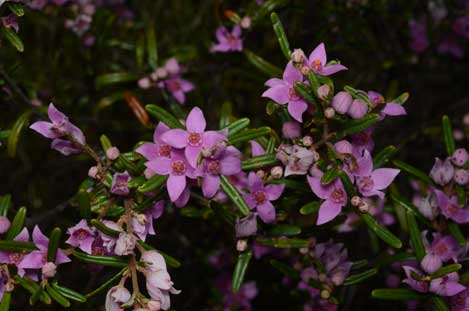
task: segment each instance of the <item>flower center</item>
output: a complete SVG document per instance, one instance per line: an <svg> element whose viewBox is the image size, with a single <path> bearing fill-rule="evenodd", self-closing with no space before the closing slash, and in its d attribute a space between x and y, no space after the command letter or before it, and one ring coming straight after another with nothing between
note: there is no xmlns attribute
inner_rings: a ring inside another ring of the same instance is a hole
<svg viewBox="0 0 469 311"><path fill-rule="evenodd" d="M314 71L320 71L322 68L322 64L320 60L316 59L311 62L311 66Z"/></svg>
<svg viewBox="0 0 469 311"><path fill-rule="evenodd" d="M290 88L289 91L289 99L292 100L299 100L300 98L300 97L297 92L296 92L294 88Z"/></svg>
<svg viewBox="0 0 469 311"><path fill-rule="evenodd" d="M221 165L219 160L208 160L207 165L207 171L211 174L216 175L220 174Z"/></svg>
<svg viewBox="0 0 469 311"><path fill-rule="evenodd" d="M439 243L437 247L436 248L436 252L439 254L443 254L447 252L448 250L447 246L443 243Z"/></svg>
<svg viewBox="0 0 469 311"><path fill-rule="evenodd" d="M335 188L331 194L332 201L335 203L342 203L344 201L345 195L344 191L342 189L336 188Z"/></svg>
<svg viewBox="0 0 469 311"><path fill-rule="evenodd" d="M260 204L264 202L265 202L266 198L266 195L264 191L260 190L253 193L254 198L258 204Z"/></svg>
<svg viewBox="0 0 469 311"><path fill-rule="evenodd" d="M229 33L226 37L229 43L234 43L238 40L237 39L234 35L230 34Z"/></svg>
<svg viewBox="0 0 469 311"><path fill-rule="evenodd" d="M188 141L189 145L196 147L198 147L202 145L202 135L198 133L189 133L188 137Z"/></svg>
<svg viewBox="0 0 469 311"><path fill-rule="evenodd" d="M77 239L79 240L83 240L87 238L88 238L89 234L89 232L83 229L78 229L74 234Z"/></svg>
<svg viewBox="0 0 469 311"><path fill-rule="evenodd" d="M25 254L19 253L11 253L7 256L9 256L9 259L12 264L18 264L23 259L24 255Z"/></svg>
<svg viewBox="0 0 469 311"><path fill-rule="evenodd" d="M457 206L453 204L449 204L448 209L449 214L451 215L455 215L457 213L458 209L458 207Z"/></svg>
<svg viewBox="0 0 469 311"><path fill-rule="evenodd" d="M172 163L172 170L173 174L178 175L184 175L186 171L186 164L181 160L177 160Z"/></svg>
<svg viewBox="0 0 469 311"><path fill-rule="evenodd" d="M174 81L169 81L167 82L168 86L169 89L173 91L177 91L181 89L181 84L177 81L172 80Z"/></svg>
<svg viewBox="0 0 469 311"><path fill-rule="evenodd" d="M360 190L364 192L368 192L372 190L374 185L374 183L371 177L372 176L367 176L363 177L358 177L357 180L357 184Z"/></svg>
<svg viewBox="0 0 469 311"><path fill-rule="evenodd" d="M170 156L170 152L171 148L169 145L165 144L161 144L158 152L158 156L164 157L168 157Z"/></svg>

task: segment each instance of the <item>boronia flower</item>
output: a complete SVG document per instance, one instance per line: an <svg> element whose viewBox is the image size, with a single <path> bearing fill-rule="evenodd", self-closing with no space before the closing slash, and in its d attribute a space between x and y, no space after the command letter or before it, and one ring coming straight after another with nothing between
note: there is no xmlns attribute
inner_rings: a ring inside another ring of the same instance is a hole
<svg viewBox="0 0 469 311"><path fill-rule="evenodd" d="M105 303L105 307L106 311L121 311L125 310L120 306L125 303L126 303L131 299L131 295L130 293L125 287L121 286L115 286L110 289L107 293Z"/></svg>
<svg viewBox="0 0 469 311"><path fill-rule="evenodd" d="M438 204L442 214L448 219L451 219L460 224L469 223L469 208L460 206L456 195L449 197L443 192L439 190L435 189L435 193L437 198Z"/></svg>
<svg viewBox="0 0 469 311"><path fill-rule="evenodd" d="M327 62L327 56L324 43L320 43L311 53L306 61L306 65L312 69L316 73L324 76L328 76L343 70L347 70L347 67L340 64L336 64L328 65Z"/></svg>
<svg viewBox="0 0 469 311"><path fill-rule="evenodd" d="M242 51L243 47L243 43L241 37L242 30L240 26L235 25L230 33L227 28L222 26L217 29L215 34L217 39L220 42L213 44L210 50L212 52L223 52L238 51Z"/></svg>
<svg viewBox="0 0 469 311"><path fill-rule="evenodd" d="M111 193L116 194L114 195L126 196L128 195L130 191L128 186L128 182L129 182L131 178L127 171L126 171L122 173L115 173L113 176L111 187Z"/></svg>
<svg viewBox="0 0 469 311"><path fill-rule="evenodd" d="M422 239L425 247L426 253L425 257L421 260L421 266L424 271L428 273L433 273L442 267L443 263L451 259L455 262L457 262L457 258L461 250L456 240L451 236L443 236L438 233L433 233L433 240L431 244L427 239L427 233L425 230L422 234Z"/></svg>
<svg viewBox="0 0 469 311"><path fill-rule="evenodd" d="M0 264L3 264L14 265L17 267L18 271L17 270L18 275L22 277L26 274L26 271L22 268L19 267L19 265L22 261L26 253L18 252L17 252L0 251ZM28 231L27 228L23 228L22 231L12 240L19 242L27 242L30 240L30 236Z"/></svg>
<svg viewBox="0 0 469 311"><path fill-rule="evenodd" d="M425 274L416 268L409 266L402 266L405 273L406 277L402 282L408 285L413 289L419 292L424 293L430 292L436 294L440 296L448 297L453 296L465 290L464 286L458 283L459 277L457 273L455 272L447 274L442 277L433 279L429 281L424 278Z"/></svg>
<svg viewBox="0 0 469 311"><path fill-rule="evenodd" d="M194 107L189 114L186 120L186 130L180 129L171 129L162 134L161 138L163 142L175 148L179 149L184 148L184 153L187 160L192 167L196 169L199 156L203 149L209 149L219 142L227 140L225 131L205 131L206 125L206 121L202 111L199 107Z"/></svg>
<svg viewBox="0 0 469 311"><path fill-rule="evenodd" d="M449 156L448 159L447 157L443 163L439 158L435 158L435 162L431 170L429 175L433 180L433 181L439 185L443 186L449 183L452 179L454 175L454 168L452 164L451 163L451 159Z"/></svg>
<svg viewBox="0 0 469 311"><path fill-rule="evenodd" d="M82 219L79 223L72 227L68 228L67 232L70 236L66 242L67 243L82 250L90 255L92 252L92 245L95 239L95 231L89 227L85 219Z"/></svg>

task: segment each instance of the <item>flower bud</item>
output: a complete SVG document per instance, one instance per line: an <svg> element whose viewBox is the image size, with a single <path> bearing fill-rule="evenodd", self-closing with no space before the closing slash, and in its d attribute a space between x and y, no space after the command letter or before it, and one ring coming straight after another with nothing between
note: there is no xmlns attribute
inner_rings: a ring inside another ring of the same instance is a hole
<svg viewBox="0 0 469 311"><path fill-rule="evenodd" d="M56 272L56 265L52 262L46 262L42 268L42 274L44 278L51 278L55 276Z"/></svg>
<svg viewBox="0 0 469 311"><path fill-rule="evenodd" d="M429 193L426 197L422 198L416 205L418 209L422 214L422 215L431 220L435 219L438 214L439 210L437 199L435 194L433 193Z"/></svg>
<svg viewBox="0 0 469 311"><path fill-rule="evenodd" d="M321 282L324 282L326 280L327 276L326 274L322 273L321 272L318 276L318 280Z"/></svg>
<svg viewBox="0 0 469 311"><path fill-rule="evenodd" d="M257 218L255 214L254 213L250 213L249 215L243 218L237 219L235 226L235 231L237 239L238 238L243 238L251 236L256 234L257 232Z"/></svg>
<svg viewBox="0 0 469 311"><path fill-rule="evenodd" d="M353 151L353 147L351 143L346 140L342 140L337 142L334 144L334 147L338 153L345 154L352 154Z"/></svg>
<svg viewBox="0 0 469 311"><path fill-rule="evenodd" d="M88 172L88 176L94 179L95 179L98 173L98 169L97 166L94 166L90 167L90 168Z"/></svg>
<svg viewBox="0 0 469 311"><path fill-rule="evenodd" d="M121 232L118 239L117 238L116 245L114 251L116 255L120 256L132 254L135 247L136 242L136 238L132 235L127 233Z"/></svg>
<svg viewBox="0 0 469 311"><path fill-rule="evenodd" d="M303 62L305 59L305 55L302 49L294 49L294 50L291 55L291 58L294 63L303 63Z"/></svg>
<svg viewBox="0 0 469 311"><path fill-rule="evenodd" d="M245 29L247 29L251 27L251 20L249 16L244 16L241 21L240 26Z"/></svg>
<svg viewBox="0 0 469 311"><path fill-rule="evenodd" d="M327 119L330 119L334 117L335 116L335 112L334 108L330 107L329 107L325 109L324 114Z"/></svg>
<svg viewBox="0 0 469 311"><path fill-rule="evenodd" d="M464 139L464 132L462 130L458 129L454 129L453 132L453 136L456 141L460 141Z"/></svg>
<svg viewBox="0 0 469 311"><path fill-rule="evenodd" d="M283 124L282 129L282 133L285 138L291 139L296 138L301 136L301 127L299 123L294 121L289 121L284 123Z"/></svg>
<svg viewBox="0 0 469 311"><path fill-rule="evenodd" d="M320 154L318 152L314 151L312 151L313 162L318 162L320 159Z"/></svg>
<svg viewBox="0 0 469 311"><path fill-rule="evenodd" d="M149 78L147 77L145 77L138 80L138 86L143 89L147 89L150 88L151 84L151 82Z"/></svg>
<svg viewBox="0 0 469 311"><path fill-rule="evenodd" d="M115 173L113 176L111 187L111 193L118 195L124 196L128 195L130 191L128 186L128 182L129 182L131 178L127 171L123 172L125 173Z"/></svg>
<svg viewBox="0 0 469 311"><path fill-rule="evenodd" d="M257 176L262 179L263 178L265 177L265 172L262 170L258 170L256 173Z"/></svg>
<svg viewBox="0 0 469 311"><path fill-rule="evenodd" d="M332 107L340 114L345 114L349 109L351 105L353 100L352 96L349 93L342 91L340 92L339 92L333 97L332 102Z"/></svg>
<svg viewBox="0 0 469 311"><path fill-rule="evenodd" d="M154 300L150 300L147 305L148 309L151 311L160 311L161 309L161 303L158 301Z"/></svg>
<svg viewBox="0 0 469 311"><path fill-rule="evenodd" d="M463 123L465 126L469 126L469 113L466 113L463 118Z"/></svg>
<svg viewBox="0 0 469 311"><path fill-rule="evenodd" d="M459 169L455 171L454 178L455 182L460 185L464 185L468 183L469 181L469 173L467 170L461 169Z"/></svg>
<svg viewBox="0 0 469 311"><path fill-rule="evenodd" d="M303 75L307 75L309 73L310 69L308 66L302 66L300 70L300 71Z"/></svg>
<svg viewBox="0 0 469 311"><path fill-rule="evenodd" d="M120 156L120 152L118 148L116 147L112 147L106 150L106 157L110 160L115 160Z"/></svg>
<svg viewBox="0 0 469 311"><path fill-rule="evenodd" d="M314 142L312 137L308 135L302 138L302 142L305 147L310 147L313 143Z"/></svg>
<svg viewBox="0 0 469 311"><path fill-rule="evenodd" d="M435 182L436 183L442 186L443 186L449 183L453 177L454 173L454 168L450 161L450 157L446 158L444 162L443 162L438 158L435 159L435 161L434 165L431 170L429 175Z"/></svg>
<svg viewBox="0 0 469 311"><path fill-rule="evenodd" d="M163 79L167 77L168 75L168 73L166 69L164 68L158 68L157 70L156 68L155 74L157 79Z"/></svg>
<svg viewBox="0 0 469 311"><path fill-rule="evenodd" d="M354 119L359 119L365 116L368 110L368 106L362 101L358 99L354 99L347 112L348 115Z"/></svg>
<svg viewBox="0 0 469 311"><path fill-rule="evenodd" d="M121 304L126 303L131 299L131 295L129 291L124 287L119 285L113 287L108 291L106 295L105 306L105 310L108 311L119 311L123 310L120 306Z"/></svg>
<svg viewBox="0 0 469 311"><path fill-rule="evenodd" d="M309 248L305 247L299 249L300 254L304 255L308 253L309 252Z"/></svg>
<svg viewBox="0 0 469 311"><path fill-rule="evenodd" d="M4 216L0 216L0 234L2 234L8 231L10 227L11 223L8 218Z"/></svg>
<svg viewBox="0 0 469 311"><path fill-rule="evenodd" d="M360 204L358 205L359 211L363 213L367 213L369 210L369 205L366 201L362 200L361 200Z"/></svg>
<svg viewBox="0 0 469 311"><path fill-rule="evenodd" d="M326 299L328 299L330 296L330 292L327 290L322 290L320 293L321 298Z"/></svg>
<svg viewBox="0 0 469 311"><path fill-rule="evenodd" d="M283 168L280 166L276 166L271 169L270 173L272 177L272 178L276 179L280 179L283 175Z"/></svg>
<svg viewBox="0 0 469 311"><path fill-rule="evenodd" d="M351 205L356 207L359 206L362 201L362 199L358 196L353 196L351 199Z"/></svg>
<svg viewBox="0 0 469 311"><path fill-rule="evenodd" d="M323 100L326 100L328 98L330 91L330 86L326 84L325 84L318 87L317 92L319 98Z"/></svg>
<svg viewBox="0 0 469 311"><path fill-rule="evenodd" d="M247 241L243 239L239 240L238 239L236 246L237 251L242 252L244 252L247 248L248 244L247 246Z"/></svg>
<svg viewBox="0 0 469 311"><path fill-rule="evenodd" d="M455 150L451 158L451 160L454 165L462 167L469 159L469 155L465 148L460 148L456 150Z"/></svg>

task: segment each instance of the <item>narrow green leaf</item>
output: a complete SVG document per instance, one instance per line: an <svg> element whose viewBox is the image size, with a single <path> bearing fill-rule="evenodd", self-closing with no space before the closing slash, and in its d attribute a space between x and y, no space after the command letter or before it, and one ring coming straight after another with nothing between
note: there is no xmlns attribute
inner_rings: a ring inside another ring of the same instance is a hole
<svg viewBox="0 0 469 311"><path fill-rule="evenodd" d="M450 311L450 309L447 304L441 297L433 295L430 299L431 302L437 311Z"/></svg>
<svg viewBox="0 0 469 311"><path fill-rule="evenodd" d="M31 111L27 111L20 115L20 116L16 121L13 126L11 130L10 136L8 137L7 148L8 155L12 158L16 156L16 152L20 134L24 127L26 127L28 124Z"/></svg>
<svg viewBox="0 0 469 311"><path fill-rule="evenodd" d="M274 236L292 236L296 235L301 234L301 228L295 225L287 224L275 224L277 225L273 225L269 231L269 235Z"/></svg>
<svg viewBox="0 0 469 311"><path fill-rule="evenodd" d="M11 292L7 292L5 291L3 295L3 297L0 304L0 311L9 311L10 309L11 296Z"/></svg>
<svg viewBox="0 0 469 311"><path fill-rule="evenodd" d="M83 303L87 301L87 297L69 288L62 286L58 285L56 281L51 284L51 287L64 297L69 299L72 300Z"/></svg>
<svg viewBox="0 0 469 311"><path fill-rule="evenodd" d="M396 193L392 191L390 196L394 203L402 207L407 211L411 211L420 222L424 224L428 227L432 227L431 223L418 211L416 207L411 204L408 200L400 196Z"/></svg>
<svg viewBox="0 0 469 311"><path fill-rule="evenodd" d="M230 123L222 129L228 131L228 139L235 135L249 126L250 122L250 119L246 118L242 118Z"/></svg>
<svg viewBox="0 0 469 311"><path fill-rule="evenodd" d="M179 121L179 120L166 110L163 108L159 106L155 105L146 105L145 108L148 112L149 113L160 121L164 123L169 127L174 129L175 128L183 128L182 124Z"/></svg>
<svg viewBox="0 0 469 311"><path fill-rule="evenodd" d="M88 298L90 298L106 290L115 284L120 280L123 275L128 269L127 267L126 267L116 274L111 278L102 284L97 288L91 292L85 295Z"/></svg>
<svg viewBox="0 0 469 311"><path fill-rule="evenodd" d="M381 167L387 163L397 152L398 151L396 147L392 145L390 145L381 150L380 152L373 157L373 168L376 169Z"/></svg>
<svg viewBox="0 0 469 311"><path fill-rule="evenodd" d="M402 246L402 242L391 232L386 228L382 226L378 223L374 217L367 213L365 214L361 214L361 217L369 228L372 231L381 239L385 242L392 247L397 248L401 248Z"/></svg>
<svg viewBox="0 0 469 311"><path fill-rule="evenodd" d="M245 216L249 215L249 209L247 204L242 196L236 188L237 187L233 186L225 176L221 175L220 177L221 183L221 188L239 210L243 216Z"/></svg>
<svg viewBox="0 0 469 311"><path fill-rule="evenodd" d="M135 188L137 188L144 184L147 180L145 176L137 176L139 177L132 178L128 183L128 187L132 189Z"/></svg>
<svg viewBox="0 0 469 311"><path fill-rule="evenodd" d="M300 213L303 215L307 215L315 213L317 213L319 210L321 203L320 201L315 201L308 203L300 208Z"/></svg>
<svg viewBox="0 0 469 311"><path fill-rule="evenodd" d="M153 191L153 190L157 189L163 185L169 177L166 175L154 175L147 181L143 184L137 188L138 192L144 193Z"/></svg>
<svg viewBox="0 0 469 311"><path fill-rule="evenodd" d="M8 6L11 12L13 12L16 16L20 17L24 15L24 10L23 5L22 5L18 3L8 3Z"/></svg>
<svg viewBox="0 0 469 311"><path fill-rule="evenodd" d="M232 115L233 114L232 110L232 106L231 102L227 101L225 101L222 105L220 112L219 124L219 128L223 129L224 128L228 126L230 124Z"/></svg>
<svg viewBox="0 0 469 311"><path fill-rule="evenodd" d="M407 261L412 260L416 260L416 258L412 254L405 252L401 252L393 255L386 254L377 260L376 265L377 268L380 269L384 267L386 267L395 262Z"/></svg>
<svg viewBox="0 0 469 311"><path fill-rule="evenodd" d="M378 114L372 113L371 113L360 119L350 121L344 125L344 126L338 135L338 138L342 138L348 135L354 134L360 132L361 132L369 128L379 122L380 118Z"/></svg>
<svg viewBox="0 0 469 311"><path fill-rule="evenodd" d="M307 74L308 82L309 80L311 88L313 92L317 97L317 91L318 89L321 85L318 79L318 77L314 71L309 71Z"/></svg>
<svg viewBox="0 0 469 311"><path fill-rule="evenodd" d="M363 260L358 260L353 262L351 268L351 270L357 270L366 267L368 264L368 260L366 259L361 259Z"/></svg>
<svg viewBox="0 0 469 311"><path fill-rule="evenodd" d="M447 153L451 157L455 150L455 144L452 127L451 122L448 116L444 115L442 119L442 125L443 137L447 152Z"/></svg>
<svg viewBox="0 0 469 311"><path fill-rule="evenodd" d="M308 86L304 83L300 82L296 82L294 85L294 89L296 92L298 94L310 104L314 104L316 102L311 94L311 91Z"/></svg>
<svg viewBox="0 0 469 311"><path fill-rule="evenodd" d="M91 215L90 195L86 190L82 189L77 193L77 200L81 217L84 219L88 219L92 216Z"/></svg>
<svg viewBox="0 0 469 311"><path fill-rule="evenodd" d="M235 144L248 141L253 140L260 137L265 136L271 133L271 128L269 127L262 127L255 129L251 129L245 130L233 135L228 137L228 140L230 144Z"/></svg>
<svg viewBox="0 0 469 311"><path fill-rule="evenodd" d="M104 86L121 83L134 81L138 79L139 75L134 73L128 72L114 72L116 73L111 73L99 75L95 80L95 84L98 89Z"/></svg>
<svg viewBox="0 0 469 311"><path fill-rule="evenodd" d="M275 150L276 143L276 139L273 135L270 139L269 137L268 143L266 147L266 153L269 154L273 154Z"/></svg>
<svg viewBox="0 0 469 311"><path fill-rule="evenodd" d="M347 193L350 197L351 198L356 195L356 189L353 185L348 176L344 171L340 169L338 173L338 175Z"/></svg>
<svg viewBox="0 0 469 311"><path fill-rule="evenodd" d="M274 11L272 14L271 12L271 21L279 43L281 49L283 53L287 60L290 60L291 56L291 53L289 43L282 24L278 16Z"/></svg>
<svg viewBox="0 0 469 311"><path fill-rule="evenodd" d="M103 150L106 151L112 147L113 146L109 138L104 134L103 133L100 137L100 142Z"/></svg>
<svg viewBox="0 0 469 311"><path fill-rule="evenodd" d="M62 233L60 228L56 227L52 231L49 238L49 241L47 253L47 258L49 262L55 262L60 242L61 235Z"/></svg>
<svg viewBox="0 0 469 311"><path fill-rule="evenodd" d="M344 282L344 286L348 286L360 283L370 278L378 273L378 270L375 268L371 268L371 269L361 272L362 273L353 274L346 278Z"/></svg>
<svg viewBox="0 0 469 311"><path fill-rule="evenodd" d="M0 29L3 34L6 38L19 52L23 52L24 50L24 45L21 39L17 34L12 28L2 27Z"/></svg>
<svg viewBox="0 0 469 311"><path fill-rule="evenodd" d="M275 154L266 154L264 155L258 156L242 161L242 169L245 170L256 170L264 167L271 166L277 163L278 161Z"/></svg>
<svg viewBox="0 0 469 311"><path fill-rule="evenodd" d="M247 59L251 64L262 72L272 77L278 77L282 76L282 70L276 66L268 62L262 58L251 51L246 49L245 48L244 53Z"/></svg>
<svg viewBox="0 0 469 311"><path fill-rule="evenodd" d="M6 217L11 206L11 196L10 194L6 194L8 195L0 196L0 216L4 216Z"/></svg>
<svg viewBox="0 0 469 311"><path fill-rule="evenodd" d="M268 1L264 1L260 7L257 7L254 13L252 19L253 24L269 14L270 13L275 9L286 5L289 3L289 0L266 0Z"/></svg>
<svg viewBox="0 0 469 311"><path fill-rule="evenodd" d="M14 280L17 282L33 296L37 293L39 300L46 304L51 304L52 301L50 296L44 291L42 289L39 284L38 284L26 276L22 278L18 275L14 275ZM37 292L40 291L39 293Z"/></svg>
<svg viewBox="0 0 469 311"><path fill-rule="evenodd" d="M451 221L448 221L448 227L449 231L453 237L457 240L460 246L464 246L466 244L466 240L464 235L458 225L458 224L455 223Z"/></svg>
<svg viewBox="0 0 469 311"><path fill-rule="evenodd" d="M297 271L289 265L285 264L278 260L272 259L271 261L270 259L270 264L276 269L282 273L286 276L291 278L293 279L297 279L299 278L299 274L298 271Z"/></svg>
<svg viewBox="0 0 469 311"><path fill-rule="evenodd" d="M146 33L147 44L148 62L149 64L152 68L154 71L158 66L158 60L157 43L156 39L155 28L153 23L149 23L146 28L147 32Z"/></svg>
<svg viewBox="0 0 469 311"><path fill-rule="evenodd" d="M327 185L334 181L339 175L339 169L336 167L332 167L332 168L326 171L321 178L321 184L323 185Z"/></svg>
<svg viewBox="0 0 469 311"><path fill-rule="evenodd" d="M409 164L406 163L398 160L394 160L391 162L395 165L394 166L406 172L412 176L422 181L428 185L432 185L434 184L430 177L422 171Z"/></svg>
<svg viewBox="0 0 469 311"><path fill-rule="evenodd" d="M91 225L96 228L103 233L109 236L116 237L118 237L120 233L120 232L115 230L108 227L103 223L97 219L92 219L90 222Z"/></svg>
<svg viewBox="0 0 469 311"><path fill-rule="evenodd" d="M406 211L406 215L409 231L411 242L417 258L419 262L424 258L425 254L425 248L421 238L420 230L416 221L414 214L410 211Z"/></svg>
<svg viewBox="0 0 469 311"><path fill-rule="evenodd" d="M442 277L450 273L452 273L458 271L462 268L462 265L458 263L454 264L452 264L445 266L442 267L429 276L432 278L430 279L434 279Z"/></svg>
<svg viewBox="0 0 469 311"><path fill-rule="evenodd" d="M394 103L402 105L407 101L409 97L409 93L407 92L405 92L401 94L401 95L394 99L389 102Z"/></svg>
<svg viewBox="0 0 469 311"><path fill-rule="evenodd" d="M11 225L9 229L6 234L5 239L8 240L12 240L20 233L23 228L27 210L26 209L25 207L21 207L17 212L11 223Z"/></svg>
<svg viewBox="0 0 469 311"><path fill-rule="evenodd" d="M46 283L45 287L47 292L53 300L54 300L59 304L66 308L70 307L70 301L66 298L63 296L57 291L47 283Z"/></svg>
<svg viewBox="0 0 469 311"><path fill-rule="evenodd" d="M143 34L139 34L137 37L135 48L135 51L136 65L138 68L142 68L144 64L145 48L145 38Z"/></svg>
<svg viewBox="0 0 469 311"><path fill-rule="evenodd" d="M424 299L426 296L415 291L407 289L401 288L385 288L381 289L377 289L373 290L371 296L374 298L386 300L402 300L400 301L417 300Z"/></svg>
<svg viewBox="0 0 469 311"><path fill-rule="evenodd" d="M256 241L262 245L277 248L304 248L309 246L309 242L308 240L298 239L276 238L257 238Z"/></svg>
<svg viewBox="0 0 469 311"><path fill-rule="evenodd" d="M73 254L77 259L90 264L95 264L104 266L117 267L121 268L122 267L127 267L128 263L124 258L116 256L103 256L91 255L81 252L74 250Z"/></svg>
<svg viewBox="0 0 469 311"><path fill-rule="evenodd" d="M4 240L0 240L0 250L5 251L11 252L20 253L30 252L37 249L34 243L30 242L10 241Z"/></svg>
<svg viewBox="0 0 469 311"><path fill-rule="evenodd" d="M253 253L249 250L248 252L240 253L233 273L232 287L232 291L236 293L237 292L238 292L241 286L245 276L246 271Z"/></svg>

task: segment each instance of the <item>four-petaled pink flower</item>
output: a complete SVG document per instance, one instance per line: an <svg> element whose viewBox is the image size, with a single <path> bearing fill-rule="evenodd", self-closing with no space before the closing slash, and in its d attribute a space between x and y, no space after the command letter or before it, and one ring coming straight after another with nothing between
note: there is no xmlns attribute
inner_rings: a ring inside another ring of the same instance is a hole
<svg viewBox="0 0 469 311"><path fill-rule="evenodd" d="M174 76L176 77L171 77L159 83L158 86L161 88L166 88L171 94L178 102L180 104L184 104L186 97L185 93L187 93L193 90L194 90L194 86L190 81L183 79L179 76Z"/></svg>
<svg viewBox="0 0 469 311"><path fill-rule="evenodd" d="M305 100L295 91L294 86L295 82L303 82L303 75L294 67L292 62L290 61L285 68L282 79L274 78L268 80L268 81L264 84L270 88L262 94L262 97L267 97L279 104L282 105L288 104L288 112L293 118L299 122L302 122L302 114L307 110L308 106Z"/></svg>
<svg viewBox="0 0 469 311"><path fill-rule="evenodd" d="M238 51L242 51L243 47L243 43L241 37L241 33L242 33L240 25L235 25L230 33L224 26L219 27L216 31L216 37L219 42L213 45L210 49L211 52L221 52Z"/></svg>
<svg viewBox="0 0 469 311"><path fill-rule="evenodd" d="M327 56L324 43L321 43L312 51L307 60L307 66L311 68L315 73L325 76L328 76L343 70L347 70L347 67L340 64L327 65Z"/></svg>
<svg viewBox="0 0 469 311"><path fill-rule="evenodd" d="M82 219L79 223L72 227L68 228L67 232L70 236L66 242L71 245L80 249L89 254L92 254L92 246L95 239L95 233L93 229L88 226L86 220Z"/></svg>
<svg viewBox="0 0 469 311"><path fill-rule="evenodd" d="M200 108L194 107L189 114L186 121L186 126L187 130L179 129L172 129L165 132L161 137L162 141L175 148L184 148L184 153L188 162L193 168L197 168L198 159L200 154L204 148L212 148L216 143L227 140L226 133L219 131L205 131L206 123L203 113Z"/></svg>
<svg viewBox="0 0 469 311"><path fill-rule="evenodd" d="M250 209L256 208L256 210L259 216L264 222L269 224L275 222L276 212L274 207L271 202L277 200L281 195L285 187L285 184L270 184L265 186L261 178L254 173L255 172L250 172L248 176L248 184L249 194L245 194L244 198Z"/></svg>
<svg viewBox="0 0 469 311"><path fill-rule="evenodd" d="M379 113L380 115L380 119L384 119L386 115L387 116L395 116L406 115L407 113L405 109L402 105L395 103L391 102L387 103L386 102L383 96L379 93L373 91L369 91L368 90L367 95L371 102L373 106L373 107L377 107L379 105L385 105Z"/></svg>
<svg viewBox="0 0 469 311"><path fill-rule="evenodd" d="M437 198L438 204L442 214L448 219L451 219L457 223L462 224L469 222L469 208L460 206L456 195L451 196L450 198L443 192L439 190L435 189L435 193Z"/></svg>

